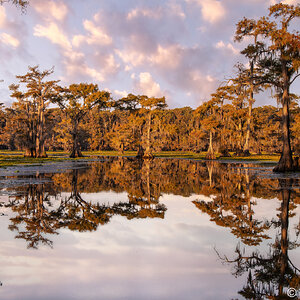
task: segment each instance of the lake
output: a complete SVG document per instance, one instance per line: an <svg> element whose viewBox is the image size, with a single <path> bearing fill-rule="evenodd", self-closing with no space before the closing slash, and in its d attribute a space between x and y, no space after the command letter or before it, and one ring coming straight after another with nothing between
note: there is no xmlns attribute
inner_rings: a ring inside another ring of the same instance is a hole
<svg viewBox="0 0 300 300"><path fill-rule="evenodd" d="M277 175L272 173L272 165L236 162L228 163L197 161L182 159L157 159L142 162L131 158L105 157L89 161L68 161L43 165L9 167L0 169L0 202L1 245L0 298L25 300L114 299L269 299L291 299L286 294L300 288L299 270L300 266L300 207L300 174Z"/></svg>

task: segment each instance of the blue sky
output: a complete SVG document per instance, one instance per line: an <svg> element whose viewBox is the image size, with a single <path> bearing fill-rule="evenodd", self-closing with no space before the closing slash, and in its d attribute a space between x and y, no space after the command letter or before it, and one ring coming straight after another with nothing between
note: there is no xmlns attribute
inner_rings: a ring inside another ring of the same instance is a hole
<svg viewBox="0 0 300 300"><path fill-rule="evenodd" d="M30 4L25 15L9 3L0 7L0 78L5 79L0 85L1 102L10 103L8 85L16 82L15 75L22 75L26 73L28 66L39 65L41 69L55 68L54 78L60 79L62 85L83 82L93 82L98 84L100 88L109 90L115 99L122 97L128 93L143 94L150 96L166 96L169 107L198 106L209 97L222 82L232 74L234 64L244 60L240 52L244 45L233 42L235 24L243 17L256 18L266 14L268 7L276 2L275 0L157 0L75 0L30 0ZM258 98L258 104L276 104L266 94ZM296 0L287 0L282 2L296 4Z"/></svg>

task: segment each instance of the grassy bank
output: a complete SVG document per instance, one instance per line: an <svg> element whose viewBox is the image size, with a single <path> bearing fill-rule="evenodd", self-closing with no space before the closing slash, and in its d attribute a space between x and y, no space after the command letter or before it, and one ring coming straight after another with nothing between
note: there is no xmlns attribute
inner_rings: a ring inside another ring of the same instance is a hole
<svg viewBox="0 0 300 300"><path fill-rule="evenodd" d="M68 153L62 151L52 152L48 152L48 158L27 158L23 157L23 152L17 151L8 151L2 150L0 153L0 167L3 167L21 164L23 165L38 164L55 161L74 160L87 159L91 159L100 156L127 156L134 157L137 153L134 151L127 151L122 154L116 151L84 151L83 153L84 157L80 158L72 159L68 157ZM218 160L225 161L267 161L276 162L279 160L280 156L276 154L264 154L258 155L254 154L247 157L240 157L236 156L228 157L217 157ZM155 157L176 158L182 158L200 160L205 158L206 153L204 152L199 153L174 151L164 151L155 153Z"/></svg>

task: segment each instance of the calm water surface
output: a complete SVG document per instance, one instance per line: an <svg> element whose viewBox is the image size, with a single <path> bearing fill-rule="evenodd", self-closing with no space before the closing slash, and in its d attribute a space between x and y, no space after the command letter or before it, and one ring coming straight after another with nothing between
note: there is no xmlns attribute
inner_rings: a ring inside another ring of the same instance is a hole
<svg viewBox="0 0 300 300"><path fill-rule="evenodd" d="M251 164L202 162L174 159L157 159L141 163L129 158L105 158L92 162L74 162L54 163L46 166L12 167L0 170L0 225L1 235L0 258L1 267L0 274L0 298L25 300L112 299L291 299L285 296L289 287L299 288L300 246L300 208L299 174L280 176L272 174L271 167Z"/></svg>

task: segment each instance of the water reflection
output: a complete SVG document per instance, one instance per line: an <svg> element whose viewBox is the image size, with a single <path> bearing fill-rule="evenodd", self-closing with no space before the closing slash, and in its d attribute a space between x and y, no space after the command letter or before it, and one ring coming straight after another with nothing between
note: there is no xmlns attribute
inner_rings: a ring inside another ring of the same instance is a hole
<svg viewBox="0 0 300 300"><path fill-rule="evenodd" d="M245 282L238 292L240 296L246 299L287 299L286 292L288 287L300 288L299 270L295 261L289 257L290 251L295 251L299 245L297 238L299 234L300 223L290 228L290 219L300 218L295 215L296 207L300 203L299 178L275 178L271 176L271 169L263 168L253 164L222 164L214 162L198 162L186 160L158 159L141 162L130 158L111 158L101 162L90 163L85 168L68 170L68 172L45 174L36 173L33 177L35 183L11 188L11 191L17 192L17 196L13 196L1 206L12 209L13 215L10 219L9 229L15 233L16 238L25 240L28 248L38 248L42 245L53 246L53 236L59 234L64 229L80 232L90 232L100 230L102 225L109 227L108 223L116 216L127 220L150 219L164 219L168 213L168 208L162 201L164 195L177 195L183 197L196 196L191 203L192 213L197 214L197 218L208 217L215 228L230 229L235 244L238 244L235 252L225 253L223 247L217 246L217 252L222 261L232 266L234 276L241 276ZM264 215L257 213L258 202L265 202L269 199L279 199L281 204L279 208L271 207L276 217L269 218L269 211ZM96 199L101 192L126 193L127 199L115 201ZM199 232L192 237L195 241L206 233ZM185 215L185 211L180 211L178 215ZM190 220L184 220L184 227ZM180 224L179 229L185 228ZM172 235L176 236L177 232L173 232Z"/></svg>
<svg viewBox="0 0 300 300"><path fill-rule="evenodd" d="M54 191L49 185L40 184L26 186L22 196L18 196L10 200L5 206L11 208L16 215L10 219L11 221L11 225L9 225L9 229L17 232L16 238L26 240L28 244L28 247L37 248L38 244L41 243L52 246L52 241L44 236L46 234L57 234L57 228L58 220L54 214L46 208L51 206L50 195L54 193ZM26 228L23 230L19 228L24 224Z"/></svg>
<svg viewBox="0 0 300 300"><path fill-rule="evenodd" d="M117 159L108 171L109 164L99 165L93 165L91 169L80 170L75 169L68 173L55 174L51 177L54 182L29 185L18 189L21 195L11 198L9 202L5 207L9 207L17 216L10 218L11 222L9 229L17 232L16 238L27 240L27 248L38 248L39 244L51 246L53 244L49 237L50 234L58 234L58 230L65 227L73 231L77 231L81 232L97 230L98 226L108 223L114 215L120 215L128 219L151 218L164 218L166 208L164 204L160 204L158 200L160 195L157 185L150 180L151 168L151 161L147 161L142 164L136 165L135 161L130 170L124 163L124 159ZM81 195L84 192L97 191L111 189L119 192L126 188L128 195L128 202L120 202L110 205L97 202L92 203L85 201ZM70 192L68 196L62 195L62 192ZM34 179L38 179L41 175L36 175ZM129 176L130 173L133 177Z"/></svg>
<svg viewBox="0 0 300 300"><path fill-rule="evenodd" d="M297 298L296 294L294 298L287 294L288 289L292 288L296 291L300 289L300 271L295 265L289 257L288 250L295 250L300 244L296 241L291 241L288 236L289 226L289 217L293 216L293 209L295 209L295 202L299 199L297 193L292 189L293 185L293 179L278 179L278 196L281 201L277 220L272 220L272 225L279 229L273 241L269 245L268 254L263 254L267 251L254 251L247 255L247 249L243 248L238 244L236 250L236 258L230 259L226 256L220 256L221 260L233 266L233 275L239 276L244 273L248 273L247 281L245 286L238 292L246 299L286 299ZM299 234L299 225L295 228L297 237Z"/></svg>
<svg viewBox="0 0 300 300"><path fill-rule="evenodd" d="M288 238L289 218L295 216L293 212L299 202L299 179L283 178L260 181L257 177L251 178L248 168L238 168L234 173L223 172L212 163L207 165L209 176L209 185L203 192L211 197L211 201L199 200L193 202L197 208L210 216L210 220L214 222L219 226L229 227L231 231L242 243L239 242L236 248L236 257L230 259L216 250L222 261L233 265L233 275L238 277L248 272L247 283L239 293L246 299L292 299L287 294L288 288L300 289L300 271L290 259L288 255L288 249L295 250L300 244L296 241L292 241ZM278 209L277 219L265 220L255 218L252 206L256 204L253 196L260 197L276 197L281 200L281 205ZM245 246L258 246L262 241L271 238L266 232L272 227L279 230L274 239L269 245L268 254L264 254L266 249L259 250L259 248L247 255L250 248ZM295 228L295 236L299 236L299 224ZM263 195L260 194L263 189Z"/></svg>

